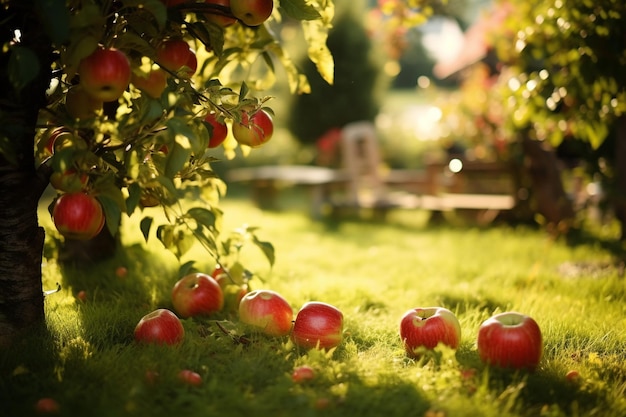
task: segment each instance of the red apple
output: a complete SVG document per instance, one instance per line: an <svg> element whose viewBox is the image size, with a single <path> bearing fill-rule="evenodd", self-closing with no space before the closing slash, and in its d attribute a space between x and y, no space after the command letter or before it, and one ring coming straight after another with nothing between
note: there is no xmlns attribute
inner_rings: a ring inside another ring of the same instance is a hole
<svg viewBox="0 0 626 417"><path fill-rule="evenodd" d="M228 128L226 124L218 119L215 113L210 113L205 117L204 121L213 127L210 130L211 134L208 146L210 148L214 148L218 146L223 143L227 136L228 132Z"/></svg>
<svg viewBox="0 0 626 417"><path fill-rule="evenodd" d="M47 140L45 136L41 139L45 142L44 150L49 154L54 154L56 146L58 139L58 143L62 143L66 138L70 138L74 135L65 127L61 126L54 129L47 136Z"/></svg>
<svg viewBox="0 0 626 417"><path fill-rule="evenodd" d="M193 371L186 369L182 370L178 373L178 378L184 383L191 386L200 386L202 383L202 377L197 373Z"/></svg>
<svg viewBox="0 0 626 417"><path fill-rule="evenodd" d="M68 90L65 99L65 108L70 116L76 119L87 119L95 117L102 108L103 104L103 100L94 97L89 94L80 86L73 87Z"/></svg>
<svg viewBox="0 0 626 417"><path fill-rule="evenodd" d="M273 9L273 0L231 0L231 8L232 14L246 25L249 26L256 26L260 25L264 22L271 16Z"/></svg>
<svg viewBox="0 0 626 417"><path fill-rule="evenodd" d="M84 303L87 302L87 294L85 290L80 290L76 295L76 299Z"/></svg>
<svg viewBox="0 0 626 417"><path fill-rule="evenodd" d="M204 315L209 315L219 311L223 308L224 302L224 296L221 288L215 279L208 275L201 273L193 273L185 276L178 280L174 286L172 292L172 300L175 311L183 318Z"/></svg>
<svg viewBox="0 0 626 417"><path fill-rule="evenodd" d="M117 100L121 96L128 86L131 78L131 68L130 63L126 55L120 50L113 48L98 48L90 55L81 61L78 68L78 74L80 77L80 84L88 95L104 102L109 102Z"/></svg>
<svg viewBox="0 0 626 417"><path fill-rule="evenodd" d="M242 112L242 119L241 123L233 123L232 128L232 132L234 137L238 143L252 147L257 147L270 140L273 133L273 122L271 116L263 110L259 110L250 116L247 112Z"/></svg>
<svg viewBox="0 0 626 417"><path fill-rule="evenodd" d="M538 366L542 353L542 335L539 327L535 320L528 316L517 312L505 312L493 316L482 323L479 329L477 341L477 348L480 359L486 364L502 368L534 370Z"/></svg>
<svg viewBox="0 0 626 417"><path fill-rule="evenodd" d="M239 304L239 317L241 322L259 330L267 335L280 337L288 335L291 329L293 317L293 311L290 305L281 295L274 291L268 290L256 290L246 294L241 300Z"/></svg>
<svg viewBox="0 0 626 417"><path fill-rule="evenodd" d="M166 344L171 345L176 344L182 341L184 337L184 328L178 317L172 311L165 309L158 309L141 318L134 330L134 337L137 342L145 343Z"/></svg>
<svg viewBox="0 0 626 417"><path fill-rule="evenodd" d="M328 349L338 346L341 342L343 337L343 315L341 311L335 307L327 303L312 301L304 304L296 315L291 336L292 341L298 346L305 349L317 348Z"/></svg>
<svg viewBox="0 0 626 417"><path fill-rule="evenodd" d="M461 329L457 318L450 310L440 307L428 307L424 308L415 308L408 311L402 316L400 323L400 336L408 356L413 357L419 357L419 348L433 349L440 343L444 344L454 349L458 347L461 337Z"/></svg>
<svg viewBox="0 0 626 417"><path fill-rule="evenodd" d="M132 84L137 88L146 93L149 97L157 99L160 98L167 84L167 74L161 69L150 70L149 74L142 74L140 75L133 73L131 80Z"/></svg>
<svg viewBox="0 0 626 417"><path fill-rule="evenodd" d="M307 365L302 365L295 368L294 369L291 376L293 383L302 383L306 381L313 380L315 377L315 372L313 368Z"/></svg>
<svg viewBox="0 0 626 417"><path fill-rule="evenodd" d="M222 9L218 9L214 12L208 12L203 15L207 18L206 19L222 27L226 27L230 26L238 20L234 17L221 12L230 11L230 0L206 0L204 4L210 4L217 5L222 7Z"/></svg>
<svg viewBox="0 0 626 417"><path fill-rule="evenodd" d="M124 278L126 277L128 273L128 269L124 266L118 266L115 270L115 275L119 278Z"/></svg>
<svg viewBox="0 0 626 417"><path fill-rule="evenodd" d="M87 240L96 236L102 229L105 223L105 219L102 207L98 200L92 196L82 192L75 193L66 193L57 198L54 205L52 215L55 226L60 233L67 238L82 240Z"/></svg>
<svg viewBox="0 0 626 417"><path fill-rule="evenodd" d="M185 78L190 78L195 72L197 68L197 59L194 51L192 50L187 42L181 39L172 39L164 42L158 50L157 53L157 63L162 67Z"/></svg>
<svg viewBox="0 0 626 417"><path fill-rule="evenodd" d="M56 414L60 412L60 407L58 403L55 399L47 397L43 397L38 400L35 405L35 411L40 414Z"/></svg>

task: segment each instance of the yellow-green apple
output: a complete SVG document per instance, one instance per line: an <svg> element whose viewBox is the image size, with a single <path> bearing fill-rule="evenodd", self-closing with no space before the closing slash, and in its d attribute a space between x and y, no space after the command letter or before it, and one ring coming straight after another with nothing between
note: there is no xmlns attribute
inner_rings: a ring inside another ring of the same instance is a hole
<svg viewBox="0 0 626 417"><path fill-rule="evenodd" d="M173 345L181 342L184 338L184 328L178 317L171 311L167 309L159 309L147 314L140 319L135 328L134 333L134 337L137 342L146 343L162 344Z"/></svg>
<svg viewBox="0 0 626 417"><path fill-rule="evenodd" d="M224 296L221 287L214 278L209 275L202 273L191 273L179 279L175 284L172 290L172 300L174 309L179 316L183 318L205 315L210 315L219 311L223 308L224 302Z"/></svg>
<svg viewBox="0 0 626 417"><path fill-rule="evenodd" d="M477 348L480 359L486 364L502 368L534 370L539 364L542 354L542 334L537 322L532 318L524 314L516 312L504 312L493 316L482 323L479 329L477 340Z"/></svg>
<svg viewBox="0 0 626 417"><path fill-rule="evenodd" d="M215 12L208 12L204 14L205 18L210 21L217 24L221 27L227 27L232 25L238 20L231 15L230 8L231 0L206 0L204 4L210 4L220 6L215 8Z"/></svg>
<svg viewBox="0 0 626 417"><path fill-rule="evenodd" d="M95 99L105 102L109 102L117 100L123 93L129 85L131 77L131 65L125 53L115 48L97 48L93 53L85 58L79 63L78 72L80 79L80 84L86 93Z"/></svg>
<svg viewBox="0 0 626 417"><path fill-rule="evenodd" d="M410 357L418 357L420 354L420 349L432 349L441 343L455 349L458 347L461 337L461 328L457 317L448 309L441 307L419 307L407 311L402 317L400 321L400 328L399 333L407 354Z"/></svg>
<svg viewBox="0 0 626 417"><path fill-rule="evenodd" d="M273 121L270 115L265 111L261 109L250 115L246 111L242 112L242 121L239 123L235 122L232 126L232 132L234 137L238 143L252 147L257 147L270 140L273 133Z"/></svg>
<svg viewBox="0 0 626 417"><path fill-rule="evenodd" d="M231 0L231 8L232 14L246 25L249 26L258 26L265 22L271 15L273 10L273 0Z"/></svg>
<svg viewBox="0 0 626 417"><path fill-rule="evenodd" d="M68 168L62 172L54 171L51 175L50 180L50 184L57 190L65 192L77 192L85 189L88 181L88 176L84 173L79 173L75 168Z"/></svg>
<svg viewBox="0 0 626 417"><path fill-rule="evenodd" d="M95 197L83 192L61 194L56 200L53 209L52 214L54 225L61 234L67 238L82 240L87 240L96 236L102 229L105 222L105 218L101 204Z"/></svg>
<svg viewBox="0 0 626 417"><path fill-rule="evenodd" d="M65 99L65 108L70 116L76 119L87 119L95 117L102 109L103 105L103 101L100 99L89 95L80 85L70 88L67 92Z"/></svg>
<svg viewBox="0 0 626 417"><path fill-rule="evenodd" d="M293 311L291 306L283 296L274 291L261 289L247 293L241 300L238 307L240 321L245 324L267 335L279 337L288 335L292 327L293 315Z"/></svg>
<svg viewBox="0 0 626 417"><path fill-rule="evenodd" d="M212 112L205 117L204 122L212 127L208 130L210 131L210 139L208 145L209 148L214 148L218 146L223 143L227 136L228 132L228 127L223 121L218 119L217 115Z"/></svg>
<svg viewBox="0 0 626 417"><path fill-rule="evenodd" d="M312 301L304 304L299 311L296 316L291 334L292 341L298 346L305 349L317 348L328 349L338 346L341 342L343 337L343 313L334 306L323 302Z"/></svg>
<svg viewBox="0 0 626 417"><path fill-rule="evenodd" d="M190 47L188 43L182 39L171 39L162 43L157 52L157 63L162 67L185 78L189 78L197 71L197 60L195 52Z"/></svg>
<svg viewBox="0 0 626 417"><path fill-rule="evenodd" d="M162 69L154 69L146 74L141 74L133 73L131 79L131 83L150 97L155 99L160 98L167 84L167 75Z"/></svg>

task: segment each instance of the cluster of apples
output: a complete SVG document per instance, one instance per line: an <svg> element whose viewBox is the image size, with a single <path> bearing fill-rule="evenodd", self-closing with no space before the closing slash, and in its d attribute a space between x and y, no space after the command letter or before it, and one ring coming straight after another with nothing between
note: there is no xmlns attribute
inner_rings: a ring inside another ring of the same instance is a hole
<svg viewBox="0 0 626 417"><path fill-rule="evenodd" d="M295 315L290 303L278 292L267 289L248 291L246 285L235 284L222 267L218 266L212 274L196 273L188 274L177 281L172 290L173 311L163 308L158 309L142 317L136 326L134 333L135 340L139 342L166 344L176 344L184 340L184 328L179 318L210 316L224 309L228 296L232 297L230 306L238 313L239 320L248 330L272 337L290 337L295 345L303 349L330 349L339 345L343 337L343 314L339 309L327 303L316 301L311 301L304 304ZM233 292L230 287L236 287Z"/></svg>
<svg viewBox="0 0 626 417"><path fill-rule="evenodd" d="M493 316L483 322L480 326L477 338L477 348L480 359L488 365L506 369L517 369L534 370L538 365L542 355L542 337L540 328L534 319L524 314L517 312L504 312ZM457 317L448 309L441 307L419 307L407 311L400 320L400 335L408 357L418 358L425 350L433 349L440 343L448 346L454 349L458 348L461 337L461 328Z"/></svg>

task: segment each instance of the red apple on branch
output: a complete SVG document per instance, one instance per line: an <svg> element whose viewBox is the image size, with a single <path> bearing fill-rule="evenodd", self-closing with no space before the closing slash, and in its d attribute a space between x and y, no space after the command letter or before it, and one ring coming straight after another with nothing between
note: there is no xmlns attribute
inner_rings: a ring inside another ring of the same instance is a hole
<svg viewBox="0 0 626 417"><path fill-rule="evenodd" d="M440 343L448 346L454 349L458 347L461 337L461 329L457 318L450 310L440 307L422 307L409 310L402 317L400 323L400 336L408 356L414 358L419 356L419 349L433 349Z"/></svg>
<svg viewBox="0 0 626 417"><path fill-rule="evenodd" d="M265 22L271 15L273 10L273 0L231 0L230 3L232 14L246 25L249 26L258 26Z"/></svg>
<svg viewBox="0 0 626 417"><path fill-rule="evenodd" d="M157 51L157 63L162 67L185 78L189 78L194 74L197 69L197 60L195 52L190 47L188 43L182 39L171 39L164 42Z"/></svg>
<svg viewBox="0 0 626 417"><path fill-rule="evenodd" d="M55 226L60 233L67 238L82 240L88 240L99 234L104 225L105 219L102 207L96 198L83 192L78 192L74 193L66 193L57 198L54 204L52 215Z"/></svg>
<svg viewBox="0 0 626 417"><path fill-rule="evenodd" d="M185 276L178 280L174 286L172 292L172 298L174 309L180 317L184 318L203 315L210 315L219 311L223 308L224 302L224 297L223 292L220 286L214 278L206 274L200 273L193 273Z"/></svg>
<svg viewBox="0 0 626 417"><path fill-rule="evenodd" d="M267 335L279 337L288 335L292 327L293 313L292 307L279 293L269 290L256 290L246 294L241 300L239 304L239 318L241 322L258 330Z"/></svg>
<svg viewBox="0 0 626 417"><path fill-rule="evenodd" d="M95 99L105 102L109 102L117 100L123 93L129 85L131 77L131 68L130 63L126 55L120 50L113 48L97 48L93 53L82 60L79 65L78 70L78 74L80 78L80 84L86 93Z"/></svg>
<svg viewBox="0 0 626 417"><path fill-rule="evenodd" d="M528 316L517 312L505 312L493 316L482 323L479 329L477 341L477 348L480 359L486 364L501 368L534 370L539 364L542 354L542 335L539 327L535 320Z"/></svg>
<svg viewBox="0 0 626 417"><path fill-rule="evenodd" d="M211 131L208 147L213 149L223 143L227 136L228 132L228 128L226 124L218 119L215 113L208 113L204 120L207 124L211 125Z"/></svg>
<svg viewBox="0 0 626 417"><path fill-rule="evenodd" d="M174 345L182 341L184 337L184 328L178 317L172 311L165 309L158 309L141 318L134 330L134 337L137 342Z"/></svg>
<svg viewBox="0 0 626 417"><path fill-rule="evenodd" d="M210 4L220 6L222 7L219 10L216 8L215 12L208 12L204 14L205 18L210 21L222 27L227 27L232 25L238 20L235 18L225 13L226 12L230 12L230 0L206 0L204 4Z"/></svg>
<svg viewBox="0 0 626 417"><path fill-rule="evenodd" d="M133 73L131 80L132 84L150 97L156 99L160 98L167 85L167 75L162 69L153 69L147 74L139 74Z"/></svg>
<svg viewBox="0 0 626 417"><path fill-rule="evenodd" d="M257 147L270 140L273 133L273 122L271 116L265 111L261 109L250 115L245 110L242 114L242 121L239 123L235 122L232 126L232 132L234 137L238 143L252 147Z"/></svg>
<svg viewBox="0 0 626 417"><path fill-rule="evenodd" d="M322 302L312 301L304 304L299 311L296 316L291 336L292 341L298 346L305 349L317 348L328 349L338 346L341 342L343 337L343 315L341 311L332 305Z"/></svg>

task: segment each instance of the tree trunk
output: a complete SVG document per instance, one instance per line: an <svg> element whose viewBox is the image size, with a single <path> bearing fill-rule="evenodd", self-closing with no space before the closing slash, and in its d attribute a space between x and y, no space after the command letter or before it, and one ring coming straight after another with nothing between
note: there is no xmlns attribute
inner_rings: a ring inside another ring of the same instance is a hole
<svg viewBox="0 0 626 417"><path fill-rule="evenodd" d="M525 160L524 166L531 183L531 191L535 212L543 216L549 232L556 234L567 232L574 219L574 212L572 204L563 187L562 180L557 158L554 150L548 147L542 142L529 138L528 135L522 133L522 144Z"/></svg>
<svg viewBox="0 0 626 417"><path fill-rule="evenodd" d="M38 75L29 83L19 90L15 88L9 69L10 50L0 52L0 245L0 345L7 345L16 339L21 331L34 325L44 323L44 298L41 279L42 254L44 242L44 231L38 224L37 210L40 197L48 182L48 176L36 169L34 157L34 139L39 109L46 105L45 92L50 83L52 54L50 41L43 32L43 25L29 5L25 3L11 3L15 8L4 8L0 14L2 20L1 43L6 46L15 35L15 30L20 28L20 44L34 52L38 58L40 69Z"/></svg>
<svg viewBox="0 0 626 417"><path fill-rule="evenodd" d="M614 168L615 166L615 187L614 200L615 214L620 223L621 229L621 240L626 242L626 116L621 116L618 120L616 124L615 159Z"/></svg>

